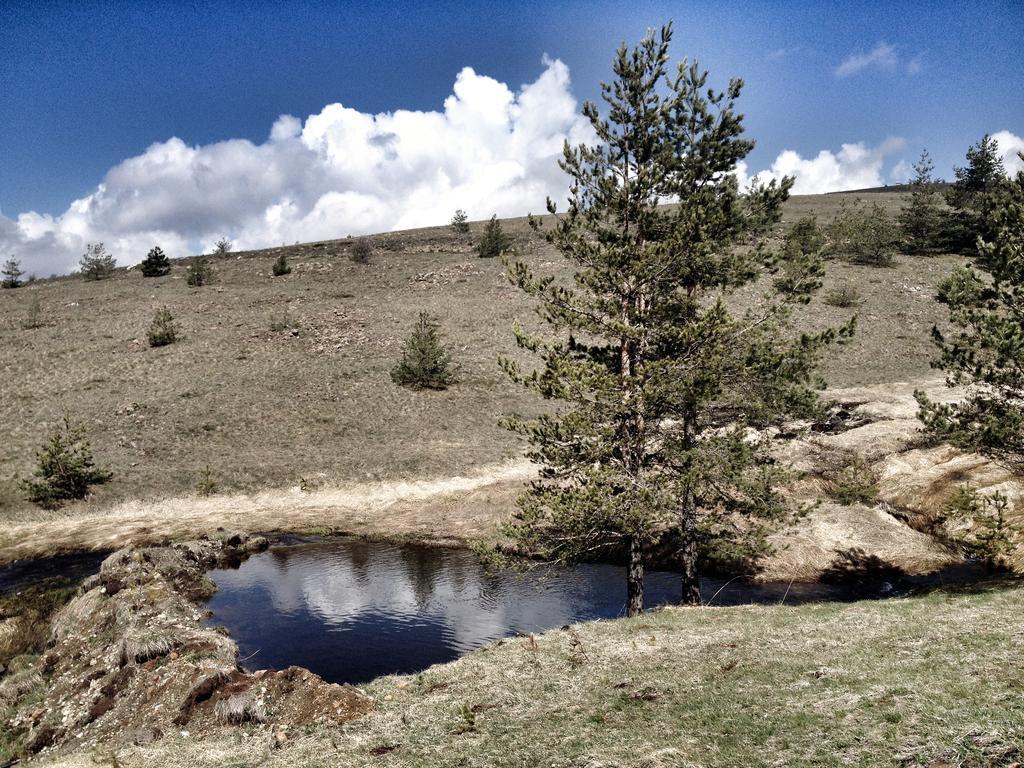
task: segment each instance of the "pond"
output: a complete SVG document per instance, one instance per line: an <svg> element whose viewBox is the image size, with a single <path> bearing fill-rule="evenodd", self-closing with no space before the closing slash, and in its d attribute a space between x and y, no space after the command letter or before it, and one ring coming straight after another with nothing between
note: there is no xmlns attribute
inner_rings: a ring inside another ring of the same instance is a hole
<svg viewBox="0 0 1024 768"><path fill-rule="evenodd" d="M306 667L330 682L360 684L382 675L416 672L436 663L445 662L502 637L537 632L575 622L622 616L626 598L623 567L605 564L582 564L569 568L487 573L471 551L333 538L284 541L247 560L238 569L213 571L209 574L219 589L207 605L212 614L208 623L226 627L238 644L246 669ZM892 585L762 584L706 579L701 584L702 598L717 605L863 599L893 594ZM647 607L677 602L681 591L678 575L668 572L648 573L646 589Z"/></svg>

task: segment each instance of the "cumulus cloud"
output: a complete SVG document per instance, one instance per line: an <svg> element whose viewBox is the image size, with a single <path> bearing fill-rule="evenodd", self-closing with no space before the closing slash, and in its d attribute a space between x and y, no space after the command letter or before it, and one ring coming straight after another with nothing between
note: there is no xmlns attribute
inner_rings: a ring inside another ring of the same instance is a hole
<svg viewBox="0 0 1024 768"><path fill-rule="evenodd" d="M903 148L906 141L897 137L891 137L876 147L868 147L862 142L843 144L838 152L823 150L813 157L805 158L794 150L785 150L779 154L769 169L748 175L746 164L741 164L738 175L741 186L755 180L761 183L787 176L795 177L793 194L815 194L880 186L884 184L883 166L887 157Z"/></svg>
<svg viewBox="0 0 1024 768"><path fill-rule="evenodd" d="M155 243L175 257L207 249L221 236L230 236L238 249L443 223L460 207L476 218L515 215L542 208L546 197L563 197L568 181L556 164L564 141L589 143L594 137L571 92L568 68L561 61L545 59L542 75L517 91L466 66L458 75L441 111L398 111L372 115L335 103L304 120L285 114L274 123L265 143L236 139L193 147L176 137L156 144L112 168L93 192L56 216L28 211L10 219L0 212L0 254L19 256L28 271L45 274L72 270L88 242L103 241L122 265L138 262Z"/></svg>
<svg viewBox="0 0 1024 768"><path fill-rule="evenodd" d="M1003 130L991 135L997 145L999 155L1002 159L1006 171L1012 175L1024 170L1024 162L1017 153L1024 152L1024 138L1016 135L1007 130Z"/></svg>

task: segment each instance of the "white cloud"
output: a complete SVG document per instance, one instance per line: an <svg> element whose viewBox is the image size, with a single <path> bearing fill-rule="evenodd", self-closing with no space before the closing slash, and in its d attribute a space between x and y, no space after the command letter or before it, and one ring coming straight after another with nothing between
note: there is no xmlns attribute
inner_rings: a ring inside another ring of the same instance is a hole
<svg viewBox="0 0 1024 768"><path fill-rule="evenodd" d="M87 242L103 241L121 264L137 263L155 243L174 257L209 248L218 237L229 235L239 249L444 223L456 208L466 209L473 218L514 215L541 209L547 196L564 197L568 182L556 163L564 141L592 141L592 131L572 96L568 69L561 61L545 59L540 78L515 92L506 85L464 67L441 111L399 111L371 115L334 103L304 120L283 114L273 125L265 144L236 139L193 147L172 137L113 167L94 191L57 216L28 212L11 219L0 214L0 255L16 254L28 271L42 275L73 270Z"/></svg>
<svg viewBox="0 0 1024 768"><path fill-rule="evenodd" d="M1024 163L1019 156L1018 152L1024 152L1024 138L1016 135L1007 130L1003 130L991 135L997 144L998 152L1002 159L1006 171L1012 175L1024 170Z"/></svg>
<svg viewBox="0 0 1024 768"><path fill-rule="evenodd" d="M741 164L738 175L742 187L754 179L762 183L785 176L795 176L793 194L812 194L882 186L884 182L883 167L886 157L899 150L906 144L902 138L893 137L870 149L862 142L843 144L837 154L827 150L822 150L812 158L804 158L794 150L785 150L779 154L769 169L748 176L746 164Z"/></svg>
<svg viewBox="0 0 1024 768"><path fill-rule="evenodd" d="M846 77L860 72L869 68L873 68L891 72L895 70L899 62L895 47L883 41L869 52L857 52L846 57L836 69L836 76L841 77Z"/></svg>

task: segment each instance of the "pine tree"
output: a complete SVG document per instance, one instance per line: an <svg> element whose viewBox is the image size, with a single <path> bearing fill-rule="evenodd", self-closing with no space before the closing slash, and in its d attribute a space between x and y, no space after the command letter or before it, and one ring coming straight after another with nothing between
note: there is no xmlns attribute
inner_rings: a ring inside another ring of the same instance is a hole
<svg viewBox="0 0 1024 768"><path fill-rule="evenodd" d="M166 306L157 310L147 332L147 337L150 347L156 347L165 346L173 343L178 340L178 330L171 313Z"/></svg>
<svg viewBox="0 0 1024 768"><path fill-rule="evenodd" d="M698 603L700 569L709 559L748 565L767 550L766 532L790 513L776 489L782 473L769 452L771 432L762 429L787 415L818 410L813 369L826 344L852 332L852 327L789 338L784 332L794 296L770 293L746 313L733 313L725 300L777 265L764 240L793 184L790 178L739 193L735 167L753 149L734 107L743 83L734 79L723 93L707 88L707 72L683 61L675 75L668 74L671 25L648 35L633 52L621 47L614 62L615 82L602 86L607 118L590 102L583 107L600 143L565 148L560 165L572 180L567 212L559 217L550 199L547 210L558 219L544 235L577 268L572 282L534 276L524 262L509 265L511 280L540 303L540 316L552 329L548 335L533 334L516 324L517 344L541 357L541 369L525 374L516 362L504 358L501 366L516 381L561 404L560 409L533 419L510 417L507 426L529 439L529 457L541 467L540 477L523 497L507 532L527 550L562 563L617 551L627 556L628 614L642 611L645 552L657 543L671 543L678 551L684 603ZM676 207L659 205L674 197Z"/></svg>
<svg viewBox="0 0 1024 768"><path fill-rule="evenodd" d="M232 249L233 245L230 239L223 237L215 243L213 254L215 256L226 256Z"/></svg>
<svg viewBox="0 0 1024 768"><path fill-rule="evenodd" d="M171 265L168 258L159 246L155 246L149 252L140 265L141 272L144 277L157 277L164 276L170 273L171 269Z"/></svg>
<svg viewBox="0 0 1024 768"><path fill-rule="evenodd" d="M112 476L110 472L96 468L84 427L72 421L69 414L65 413L61 422L52 432L47 442L37 453L38 466L31 478L22 481L21 485L29 500L45 508L57 508L63 501L85 498L91 485L107 482Z"/></svg>
<svg viewBox="0 0 1024 768"><path fill-rule="evenodd" d="M993 241L981 242L979 256L974 266L961 267L940 285L937 299L948 306L953 330L948 335L933 327L932 336L941 353L934 365L946 372L949 385L974 384L965 400L955 404L934 403L918 391L919 415L927 431L958 446L982 452L1018 472L1024 472L1024 321L1024 170L994 192L984 229L994 233Z"/></svg>
<svg viewBox="0 0 1024 768"><path fill-rule="evenodd" d="M444 390L455 381L449 353L442 342L438 326L428 313L421 312L410 337L406 342L401 360L391 372L391 378L396 384L414 389L427 389Z"/></svg>
<svg viewBox="0 0 1024 768"><path fill-rule="evenodd" d="M461 209L457 209L454 214L450 225L453 231L457 234L465 234L470 232L470 226L468 220L468 216L465 211Z"/></svg>
<svg viewBox="0 0 1024 768"><path fill-rule="evenodd" d="M186 270L187 284L192 287L200 287L210 283L213 279L214 273L207 257L201 255L193 258L188 266Z"/></svg>
<svg viewBox="0 0 1024 768"><path fill-rule="evenodd" d="M114 258L105 249L103 243L87 244L87 251L80 259L80 271L86 281L96 281L106 279L112 276L116 265Z"/></svg>
<svg viewBox="0 0 1024 768"><path fill-rule="evenodd" d="M480 242L477 247L478 255L485 258L496 257L501 255L509 250L511 246L511 240L504 232L495 214L485 226L484 232Z"/></svg>
<svg viewBox="0 0 1024 768"><path fill-rule="evenodd" d="M12 256L5 261L0 272L2 276L2 280L0 280L0 288L11 289L20 287L23 283L22 278L24 274L19 261Z"/></svg>
<svg viewBox="0 0 1024 768"><path fill-rule="evenodd" d="M976 144L970 147L966 152L967 166L954 168L955 182L947 193L947 203L956 211L950 229L950 246L961 253L976 255L978 238L992 243L997 233L988 226L993 219L990 209L993 201L993 195L1006 180L1006 172L995 139L987 134Z"/></svg>
<svg viewBox="0 0 1024 768"><path fill-rule="evenodd" d="M919 160L914 164L915 178L910 182L911 192L909 204L900 211L898 220L901 231L904 251L909 254L923 255L941 252L944 246L946 216L941 205L940 197L936 191L936 182L932 175L934 167L927 150L923 150Z"/></svg>
<svg viewBox="0 0 1024 768"><path fill-rule="evenodd" d="M824 274L823 250L826 238L818 227L815 216L806 216L797 221L786 235L783 246L780 270L780 275L775 281L775 286L778 291L789 295L801 303L809 301L810 295L821 287Z"/></svg>
<svg viewBox="0 0 1024 768"><path fill-rule="evenodd" d="M286 255L282 252L275 261L272 266L272 274L276 277L283 276L291 273L291 268L287 261Z"/></svg>
<svg viewBox="0 0 1024 768"><path fill-rule="evenodd" d="M899 243L899 233L896 223L881 205L873 202L869 207L858 200L854 205L843 204L840 211L828 228L829 252L853 264L884 267L893 265L896 248Z"/></svg>

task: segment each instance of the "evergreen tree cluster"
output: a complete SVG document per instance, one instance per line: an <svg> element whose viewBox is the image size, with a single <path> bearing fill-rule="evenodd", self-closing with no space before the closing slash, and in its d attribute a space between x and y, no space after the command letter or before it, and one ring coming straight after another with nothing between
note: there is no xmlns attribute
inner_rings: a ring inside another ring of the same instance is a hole
<svg viewBox="0 0 1024 768"><path fill-rule="evenodd" d="M992 233L992 240L979 239L978 255L973 264L958 269L940 285L938 299L948 307L952 330L944 332L934 327L932 334L940 353L935 365L945 371L950 385L974 384L965 400L955 404L934 403L919 391L920 416L929 432L954 444L983 452L1019 472L1024 472L1024 170L1013 179L1000 183L985 203L984 231Z"/></svg>

